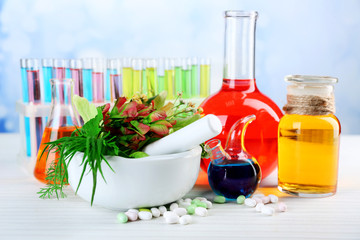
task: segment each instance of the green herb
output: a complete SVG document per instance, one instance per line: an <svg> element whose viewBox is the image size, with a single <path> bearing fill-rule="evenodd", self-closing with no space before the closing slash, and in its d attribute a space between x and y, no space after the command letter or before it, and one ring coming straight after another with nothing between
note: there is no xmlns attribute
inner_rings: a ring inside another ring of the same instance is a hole
<svg viewBox="0 0 360 240"><path fill-rule="evenodd" d="M74 95L73 102L84 121L82 128L78 128L68 137L64 137L47 144L42 153L46 154L51 151L55 151L59 157L53 161L47 172L47 185L38 192L41 198L49 198L53 196L60 198L66 197L63 191L64 187L68 184L68 173L67 168L73 157L79 152L84 153L81 164L82 168L82 173L75 193L77 193L85 173L91 172L93 179L93 187L92 191L91 204L93 203L95 195L97 183L97 177L99 173L106 183L101 166L103 162L113 171L105 156L117 156L137 158L146 157L147 154L140 151L143 147L193 122L200 118L200 114L196 112L194 104L190 103L185 103L181 98L180 94L173 104L172 102L165 105L166 91L148 100L144 94L140 96L136 95L129 101L124 97L117 99L112 109L110 109L110 103L96 108L85 99Z"/></svg>

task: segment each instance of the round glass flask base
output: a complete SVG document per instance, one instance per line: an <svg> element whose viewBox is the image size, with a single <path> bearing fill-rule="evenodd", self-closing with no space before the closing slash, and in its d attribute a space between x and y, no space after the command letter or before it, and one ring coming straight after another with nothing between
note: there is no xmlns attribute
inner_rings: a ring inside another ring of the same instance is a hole
<svg viewBox="0 0 360 240"><path fill-rule="evenodd" d="M328 197L336 194L336 187L331 191L315 191L315 190L310 188L304 189L299 190L299 189L288 188L281 185L278 186L279 191L283 192L284 193L299 197L308 198L317 198Z"/></svg>

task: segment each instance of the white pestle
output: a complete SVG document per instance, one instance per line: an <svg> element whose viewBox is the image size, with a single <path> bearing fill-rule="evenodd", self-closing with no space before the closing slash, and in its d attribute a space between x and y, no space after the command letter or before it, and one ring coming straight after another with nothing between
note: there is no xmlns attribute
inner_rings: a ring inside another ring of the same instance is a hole
<svg viewBox="0 0 360 240"><path fill-rule="evenodd" d="M222 129L222 125L218 117L212 114L209 114L202 118L175 132L152 143L145 147L143 151L150 155L159 155L176 153L183 152L189 150L198 145L216 136L221 133Z"/></svg>

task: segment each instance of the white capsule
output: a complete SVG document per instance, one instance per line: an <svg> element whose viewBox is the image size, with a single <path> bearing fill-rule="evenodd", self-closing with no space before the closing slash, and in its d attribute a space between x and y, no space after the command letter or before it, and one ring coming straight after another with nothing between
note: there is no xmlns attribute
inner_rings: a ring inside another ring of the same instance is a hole
<svg viewBox="0 0 360 240"><path fill-rule="evenodd" d="M180 217L187 214L187 210L184 208L177 208L172 211L175 213Z"/></svg>
<svg viewBox="0 0 360 240"><path fill-rule="evenodd" d="M165 206L161 206L157 209L159 209L161 215L165 214L163 213L167 211L167 210Z"/></svg>
<svg viewBox="0 0 360 240"><path fill-rule="evenodd" d="M204 197L197 197L194 199L199 199L200 201L204 201L208 200Z"/></svg>
<svg viewBox="0 0 360 240"><path fill-rule="evenodd" d="M265 206L263 207L262 208L261 213L265 215L271 216L275 213L275 209L271 207Z"/></svg>
<svg viewBox="0 0 360 240"><path fill-rule="evenodd" d="M159 209L157 208L151 208L150 211L151 209L152 216L156 218L159 217L160 217L161 214Z"/></svg>
<svg viewBox="0 0 360 240"><path fill-rule="evenodd" d="M135 209L130 209L126 211L129 212L134 212L139 213L139 210Z"/></svg>
<svg viewBox="0 0 360 240"><path fill-rule="evenodd" d="M169 224L174 224L179 222L180 217L174 213L170 215L169 214L166 218L165 216L165 222Z"/></svg>
<svg viewBox="0 0 360 240"><path fill-rule="evenodd" d="M147 211L140 211L138 214L139 219L144 220L148 220L152 219L152 213Z"/></svg>
<svg viewBox="0 0 360 240"><path fill-rule="evenodd" d="M208 214L208 210L206 208L202 207L196 207L195 210L195 214L202 217L206 217Z"/></svg>
<svg viewBox="0 0 360 240"><path fill-rule="evenodd" d="M267 204L271 202L271 200L269 196L263 196L262 198L261 196L262 203Z"/></svg>
<svg viewBox="0 0 360 240"><path fill-rule="evenodd" d="M172 211L180 206L176 203L172 203L170 206L170 211Z"/></svg>
<svg viewBox="0 0 360 240"><path fill-rule="evenodd" d="M253 194L252 197L253 198L257 197L260 198L266 195L263 195L265 194L259 193L257 194Z"/></svg>
<svg viewBox="0 0 360 240"><path fill-rule="evenodd" d="M281 202L279 202L277 206L278 211L283 212L287 211L287 205L285 203Z"/></svg>
<svg viewBox="0 0 360 240"><path fill-rule="evenodd" d="M207 208L208 209L209 209L213 207L212 202L211 202L207 200L206 201L202 201L206 204Z"/></svg>
<svg viewBox="0 0 360 240"><path fill-rule="evenodd" d="M258 203L255 208L255 209L257 212L261 212L263 207L264 207L264 203Z"/></svg>
<svg viewBox="0 0 360 240"><path fill-rule="evenodd" d="M185 215L179 218L179 223L183 225L184 225L188 224L192 222L192 217L189 215Z"/></svg>
<svg viewBox="0 0 360 240"><path fill-rule="evenodd" d="M184 202L186 201L182 202L180 205L179 203L179 207L184 208L186 208L191 205L191 202Z"/></svg>
<svg viewBox="0 0 360 240"><path fill-rule="evenodd" d="M179 205L183 202L184 202L184 199L180 199L175 202Z"/></svg>
<svg viewBox="0 0 360 240"><path fill-rule="evenodd" d="M245 205L249 207L255 207L257 204L256 200L255 200L251 198L246 198L244 202Z"/></svg>
<svg viewBox="0 0 360 240"><path fill-rule="evenodd" d="M252 197L252 199L256 201L257 205L259 203L263 203L261 199L261 198L256 197Z"/></svg>
<svg viewBox="0 0 360 240"><path fill-rule="evenodd" d="M183 201L191 203L192 201L192 199L188 198L187 198Z"/></svg>
<svg viewBox="0 0 360 240"><path fill-rule="evenodd" d="M129 211L125 212L125 214L128 218L128 220L132 221L136 221L138 218L138 213L134 211Z"/></svg>
<svg viewBox="0 0 360 240"><path fill-rule="evenodd" d="M167 211L163 213L163 215L165 218L171 215L175 215L174 214L176 215L177 214L171 211Z"/></svg>
<svg viewBox="0 0 360 240"><path fill-rule="evenodd" d="M278 198L276 195L271 194L267 196L271 198L270 199L271 203L274 203L278 202L279 199Z"/></svg>

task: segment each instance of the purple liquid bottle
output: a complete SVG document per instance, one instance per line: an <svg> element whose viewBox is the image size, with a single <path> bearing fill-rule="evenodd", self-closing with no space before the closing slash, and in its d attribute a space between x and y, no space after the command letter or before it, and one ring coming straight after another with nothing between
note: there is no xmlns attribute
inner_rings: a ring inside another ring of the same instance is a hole
<svg viewBox="0 0 360 240"><path fill-rule="evenodd" d="M251 121L255 120L255 115L251 115L237 121L232 127L229 133L226 145L226 151L222 148L220 140L215 139L208 142L205 147L206 151L210 154L211 161L208 168L208 178L209 184L212 189L217 195L221 195L229 199L233 200L242 195L249 197L255 192L261 180L261 170L257 160L247 153L244 147L244 137L246 128Z"/></svg>

